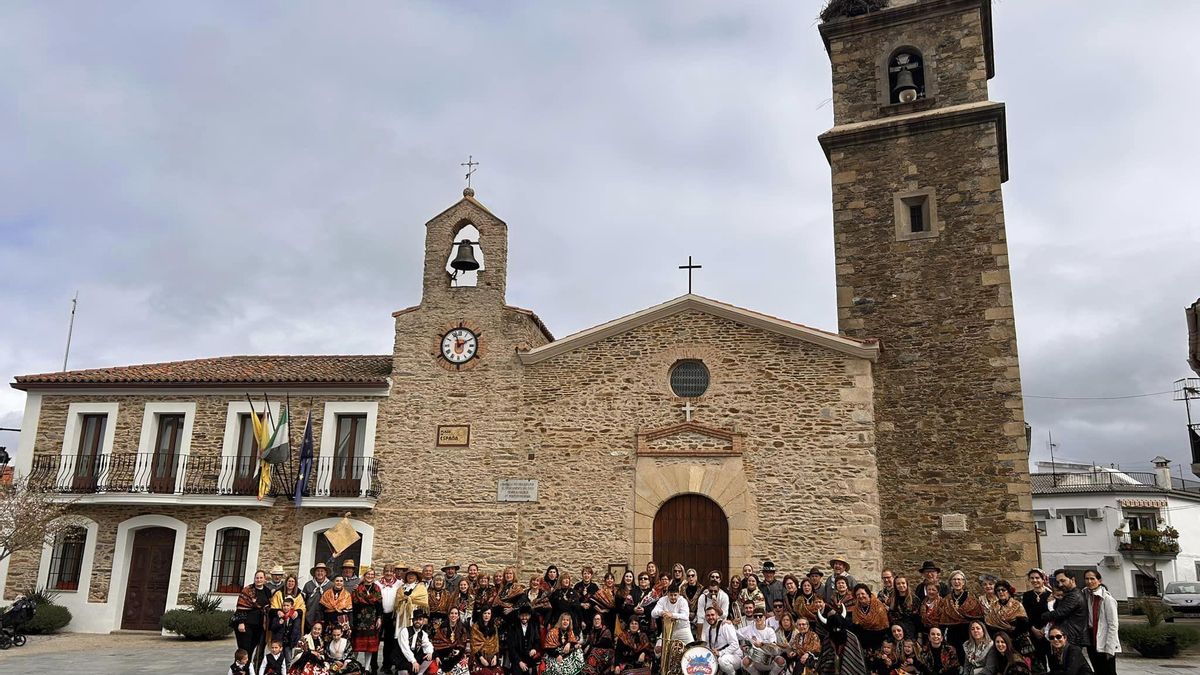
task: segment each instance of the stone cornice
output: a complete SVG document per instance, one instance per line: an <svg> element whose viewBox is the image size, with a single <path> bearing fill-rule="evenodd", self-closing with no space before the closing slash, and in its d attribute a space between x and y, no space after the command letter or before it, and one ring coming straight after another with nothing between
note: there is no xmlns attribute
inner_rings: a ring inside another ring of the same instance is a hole
<svg viewBox="0 0 1200 675"><path fill-rule="evenodd" d="M688 457L705 456L742 456L745 434L733 429L723 429L711 427L694 422L684 422L675 425L648 431L639 431L636 435L636 455L641 456L684 456ZM680 450L674 449L655 449L650 446L655 441L686 433L692 433L728 443L728 449L717 448L689 449Z"/></svg>
<svg viewBox="0 0 1200 675"><path fill-rule="evenodd" d="M1006 135L1005 108L1003 103L988 101L941 108L863 122L837 126L820 135L818 139L828 159L832 150L850 146L872 143L904 136L920 134L990 122L996 124L1001 181L1008 181L1008 165Z"/></svg>
<svg viewBox="0 0 1200 675"><path fill-rule="evenodd" d="M995 77L991 13L991 0L923 0L914 4L884 9L854 17L845 17L819 24L819 30L828 53L831 41L859 34L878 31L890 26L918 22L933 16L955 13L978 6L981 16L981 23L987 75L988 79Z"/></svg>

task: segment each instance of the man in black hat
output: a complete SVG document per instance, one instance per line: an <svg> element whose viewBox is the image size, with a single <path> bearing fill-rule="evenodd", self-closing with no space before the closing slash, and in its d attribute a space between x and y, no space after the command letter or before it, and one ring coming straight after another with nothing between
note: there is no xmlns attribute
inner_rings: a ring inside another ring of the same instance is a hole
<svg viewBox="0 0 1200 675"><path fill-rule="evenodd" d="M536 675L542 647L538 628L532 620L532 607L527 604L522 604L517 610L518 622L513 625L507 638L507 671L514 675Z"/></svg>
<svg viewBox="0 0 1200 675"><path fill-rule="evenodd" d="M772 561L766 560L762 565L763 581L758 585L763 594L766 607L772 607L776 600L783 601L785 597L785 592L782 580L777 577L776 567Z"/></svg>
<svg viewBox="0 0 1200 675"><path fill-rule="evenodd" d="M922 581L917 587L915 591L916 602L922 602L925 598L926 586L931 583L938 585L940 597L946 597L950 590L948 584L940 580L941 568L936 565L932 560L926 560L919 571L922 575Z"/></svg>
<svg viewBox="0 0 1200 675"><path fill-rule="evenodd" d="M808 572L806 576L812 585L814 592L819 594L822 586L824 575L821 569L817 566L813 566Z"/></svg>
<svg viewBox="0 0 1200 675"><path fill-rule="evenodd" d="M396 635L400 646L402 665L400 672L406 672L410 675L422 675L426 672L433 660L433 648L427 625L427 614L423 608L416 608L412 614L412 625L401 628Z"/></svg>

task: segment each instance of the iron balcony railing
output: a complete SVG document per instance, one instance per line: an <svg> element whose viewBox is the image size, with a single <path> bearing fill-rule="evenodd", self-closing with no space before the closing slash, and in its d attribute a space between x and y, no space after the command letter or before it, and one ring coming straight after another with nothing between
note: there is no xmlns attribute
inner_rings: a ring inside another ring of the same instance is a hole
<svg viewBox="0 0 1200 675"><path fill-rule="evenodd" d="M172 458L153 453L112 453L83 458L77 456L35 455L30 474L31 485L42 491L77 495L106 493L247 496L258 495L258 462L250 458L228 457L198 457L183 455ZM381 485L378 476L378 464L374 458L323 457L314 459L303 494L307 497L378 497ZM276 497L292 498L295 493L295 470L287 464L272 467L270 494Z"/></svg>

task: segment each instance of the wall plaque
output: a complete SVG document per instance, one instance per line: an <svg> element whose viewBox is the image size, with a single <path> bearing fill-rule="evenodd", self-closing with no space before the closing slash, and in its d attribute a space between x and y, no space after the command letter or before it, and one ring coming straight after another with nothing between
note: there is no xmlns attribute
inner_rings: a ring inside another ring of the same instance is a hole
<svg viewBox="0 0 1200 675"><path fill-rule="evenodd" d="M964 532L968 531L967 522L967 517L963 514L943 514L941 517L941 530L951 532Z"/></svg>
<svg viewBox="0 0 1200 675"><path fill-rule="evenodd" d="M497 502L536 502L538 498L538 481L525 479L502 479L498 480Z"/></svg>
<svg viewBox="0 0 1200 675"><path fill-rule="evenodd" d="M437 428L437 446L442 447L468 447L470 442L470 425L439 425Z"/></svg>

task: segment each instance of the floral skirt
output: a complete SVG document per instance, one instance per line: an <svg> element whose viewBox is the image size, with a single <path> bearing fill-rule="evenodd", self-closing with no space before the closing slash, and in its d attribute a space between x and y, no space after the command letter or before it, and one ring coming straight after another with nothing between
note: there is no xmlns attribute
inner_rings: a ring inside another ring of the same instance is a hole
<svg viewBox="0 0 1200 675"><path fill-rule="evenodd" d="M545 675L581 675L584 668L584 664L581 651L577 649L569 654L560 661L556 658L547 658L545 662Z"/></svg>
<svg viewBox="0 0 1200 675"><path fill-rule="evenodd" d="M613 664L614 658L614 650L603 648L592 648L584 664L583 671L584 675L604 675L609 672Z"/></svg>

